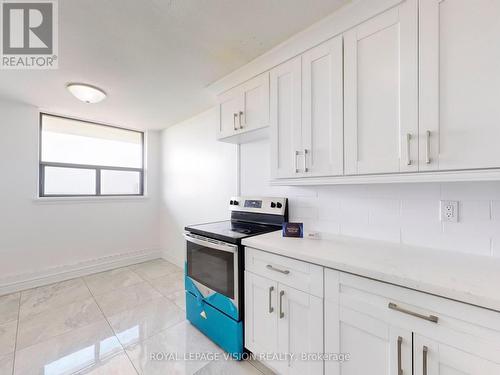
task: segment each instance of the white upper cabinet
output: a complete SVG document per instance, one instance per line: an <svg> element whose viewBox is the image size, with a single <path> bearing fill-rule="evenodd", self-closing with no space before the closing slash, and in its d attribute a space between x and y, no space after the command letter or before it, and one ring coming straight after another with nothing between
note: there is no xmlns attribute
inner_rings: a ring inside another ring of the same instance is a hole
<svg viewBox="0 0 500 375"><path fill-rule="evenodd" d="M269 126L269 73L266 72L220 95L218 99L219 103L219 118L218 139L221 140L238 143L245 134Z"/></svg>
<svg viewBox="0 0 500 375"><path fill-rule="evenodd" d="M272 175L275 178L343 175L343 136L342 37L336 37L277 67L271 71L271 141Z"/></svg>
<svg viewBox="0 0 500 375"><path fill-rule="evenodd" d="M278 66L270 72L270 83L271 123L271 158L272 164L271 173L274 178L295 177L299 174L298 157L298 150L302 147L301 138L301 58L300 56Z"/></svg>
<svg viewBox="0 0 500 375"><path fill-rule="evenodd" d="M302 57L302 140L303 148L299 151L304 159L304 167L301 171L308 176L334 176L343 174L343 65L342 37L336 37L304 53Z"/></svg>
<svg viewBox="0 0 500 375"><path fill-rule="evenodd" d="M369 174L418 171L418 58L417 7L416 0L407 0L400 5L352 29L344 34L344 39L345 141L345 174Z"/></svg>
<svg viewBox="0 0 500 375"><path fill-rule="evenodd" d="M219 97L219 122L218 137L222 138L233 135L240 129L239 122L239 113L241 108L243 108L242 101L242 96L240 95L239 88L228 91Z"/></svg>
<svg viewBox="0 0 500 375"><path fill-rule="evenodd" d="M421 143L420 150L422 170L444 170L500 167L500 148L497 144L500 134L500 105L499 101L500 89L500 1L492 0L420 0L420 117Z"/></svg>

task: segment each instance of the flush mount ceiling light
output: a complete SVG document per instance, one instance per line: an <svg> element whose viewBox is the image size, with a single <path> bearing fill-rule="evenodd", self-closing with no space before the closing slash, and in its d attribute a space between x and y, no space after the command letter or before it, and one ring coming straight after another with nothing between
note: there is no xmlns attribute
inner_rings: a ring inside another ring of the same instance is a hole
<svg viewBox="0 0 500 375"><path fill-rule="evenodd" d="M91 104L100 102L106 98L106 93L102 90L96 87L87 84L75 83L71 83L66 86L72 95L83 102Z"/></svg>

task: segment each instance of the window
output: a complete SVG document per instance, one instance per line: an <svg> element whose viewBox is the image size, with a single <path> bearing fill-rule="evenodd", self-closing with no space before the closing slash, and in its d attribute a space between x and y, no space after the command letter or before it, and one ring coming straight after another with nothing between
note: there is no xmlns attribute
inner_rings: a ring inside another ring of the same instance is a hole
<svg viewBox="0 0 500 375"><path fill-rule="evenodd" d="M143 195L144 166L143 161L144 134L140 132L78 120L45 114L40 114L40 156L39 193L40 197L87 196L104 196Z"/></svg>

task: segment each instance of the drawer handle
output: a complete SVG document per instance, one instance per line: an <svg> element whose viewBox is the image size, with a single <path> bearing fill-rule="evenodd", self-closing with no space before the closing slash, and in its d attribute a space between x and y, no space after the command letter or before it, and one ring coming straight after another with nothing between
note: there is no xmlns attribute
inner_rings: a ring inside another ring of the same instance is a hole
<svg viewBox="0 0 500 375"><path fill-rule="evenodd" d="M397 342L397 363L398 369L397 374L399 375L403 375L402 362L402 346L403 338L400 336L399 335Z"/></svg>
<svg viewBox="0 0 500 375"><path fill-rule="evenodd" d="M412 136L409 132L406 136L407 152L407 165L410 166L412 165L411 154L411 142Z"/></svg>
<svg viewBox="0 0 500 375"><path fill-rule="evenodd" d="M269 313L273 313L274 309L272 306L272 292L274 291L274 287L272 286L270 287L269 288Z"/></svg>
<svg viewBox="0 0 500 375"><path fill-rule="evenodd" d="M423 346L423 375L427 375L427 371L428 363L427 365L428 357L428 348L427 346Z"/></svg>
<svg viewBox="0 0 500 375"><path fill-rule="evenodd" d="M288 270L283 270L276 268L271 265L267 265L266 268L273 271L279 272L283 274L287 275L291 272Z"/></svg>
<svg viewBox="0 0 500 375"><path fill-rule="evenodd" d="M308 150L306 149L305 148L303 152L304 156L304 172L309 172L308 168L307 167L307 160Z"/></svg>
<svg viewBox="0 0 500 375"><path fill-rule="evenodd" d="M283 311L283 297L285 293L283 290L281 291L280 292L280 302L279 306L280 314L279 313L280 319L284 318L285 315Z"/></svg>
<svg viewBox="0 0 500 375"><path fill-rule="evenodd" d="M236 124L236 119L238 116L238 114L237 113L233 113L233 128L235 131L239 129L237 128Z"/></svg>
<svg viewBox="0 0 500 375"><path fill-rule="evenodd" d="M429 321L433 323L438 323L438 317L433 315L425 315L418 313L399 307L397 304L393 303L388 303L388 308L396 311L416 317L422 319Z"/></svg>
<svg viewBox="0 0 500 375"><path fill-rule="evenodd" d="M431 153L430 146L431 148L430 143L431 132L428 129L425 134L426 134L426 161L425 159L426 164L430 164L431 162L430 151Z"/></svg>
<svg viewBox="0 0 500 375"><path fill-rule="evenodd" d="M243 129L242 118L242 117L244 113L241 111L240 110L238 115L239 117L239 128L242 129Z"/></svg>

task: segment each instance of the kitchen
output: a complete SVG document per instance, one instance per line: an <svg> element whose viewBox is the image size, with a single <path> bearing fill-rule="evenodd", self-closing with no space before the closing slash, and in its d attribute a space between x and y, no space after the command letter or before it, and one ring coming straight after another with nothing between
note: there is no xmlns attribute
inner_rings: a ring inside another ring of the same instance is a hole
<svg viewBox="0 0 500 375"><path fill-rule="evenodd" d="M0 71L1 154L2 158L0 261L0 374L48 373L185 374L500 374L500 181L499 120L500 2L493 0L414 0L298 1L290 2L181 2L136 4L128 0L113 25L139 19L143 24L123 38L108 25L113 1L103 4L103 15L88 20L95 28L87 33L83 15L91 17L91 6L46 1L57 5L59 67L36 70L4 68ZM126 49L132 39L139 50ZM163 75L155 64L165 64Z"/></svg>

